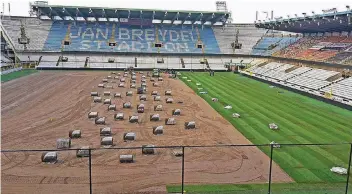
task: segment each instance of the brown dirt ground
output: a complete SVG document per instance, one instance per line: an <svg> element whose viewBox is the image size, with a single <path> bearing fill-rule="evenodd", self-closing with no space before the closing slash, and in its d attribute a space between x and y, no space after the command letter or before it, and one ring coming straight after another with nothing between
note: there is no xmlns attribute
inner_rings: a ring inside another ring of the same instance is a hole
<svg viewBox="0 0 352 194"><path fill-rule="evenodd" d="M111 72L42 72L5 83L1 85L2 137L2 149L56 149L56 138L68 137L68 131L77 128L82 130L82 139L73 139L71 148L78 148L82 146L100 147L99 127L87 118L87 112L96 111L107 118L107 125L112 127L115 147L128 147L152 144L159 146L240 144L252 144L248 140L201 98L183 83L178 80L169 79L165 77L160 87L153 87L149 79L145 114L140 114L140 123L132 124L127 121L114 121L112 111L107 111L107 105L92 102L91 91L98 91L101 95L106 89L96 87ZM181 184L181 157L176 157L172 154L173 149L157 149L157 155L142 156L140 149L128 150L92 150L92 180L94 193L166 193L166 184ZM59 151L59 162L55 164L42 164L40 157L43 151L34 152L2 153L2 179L2 193L89 193L88 158L76 158L75 151ZM255 146L249 147L185 148L185 184L252 183L264 183L268 181L269 158ZM129 90L133 90L133 96L120 99L111 98L113 103L117 105L118 111L124 112L126 117L136 112L136 105L141 103L135 89L129 88L130 79L127 79L126 88L117 88L117 83L111 83L114 87L110 92L125 92ZM177 124L173 126L164 126L164 135L156 136L152 134L152 127L164 124L164 119L171 116L171 111L176 108L180 108L182 112L181 116L176 117ZM273 182L290 182L293 180L274 163ZM149 121L149 115L155 112L152 108L159 103L164 106L164 111L159 112L162 121L156 122ZM118 159L120 154L133 154L137 157L135 163L127 164L120 164ZM134 142L123 142L122 137L124 132L135 132L137 137ZM174 104L166 104L164 93L165 89L171 89L173 93ZM197 130L184 130L184 121L196 121ZM152 90L158 90L162 97L162 102L154 102L150 94ZM122 101L131 101L134 109L122 109ZM141 76L137 73L137 85ZM179 100L183 100L183 104L175 103Z"/></svg>

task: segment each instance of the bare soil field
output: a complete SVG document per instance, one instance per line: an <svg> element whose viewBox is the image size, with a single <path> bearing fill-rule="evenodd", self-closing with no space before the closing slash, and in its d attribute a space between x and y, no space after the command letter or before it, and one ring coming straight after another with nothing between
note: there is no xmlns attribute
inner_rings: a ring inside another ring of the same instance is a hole
<svg viewBox="0 0 352 194"><path fill-rule="evenodd" d="M58 138L68 137L69 130L78 129L82 130L82 139L72 139L72 148L79 148L83 146L89 146L93 148L100 148L99 126L95 125L93 120L88 120L87 115L89 111L98 111L100 116L106 116L106 126L112 127L115 148L137 147L148 144L160 146L212 145L235 144L252 144L245 137L181 81L168 78L165 76L159 87L154 87L147 77L147 101L141 103L135 89L130 88L130 77L126 80L125 88L117 88L119 81L107 84L114 85L114 89L106 89L97 87L110 72L42 72L2 84L1 89L1 106L2 150L9 149L56 149L56 142ZM166 193L166 184L181 184L181 165L182 157L173 156L174 149L168 148L161 148L156 150L156 155L142 155L141 149L100 149L92 151L92 173L93 193ZM2 193L89 193L89 171L88 158L77 158L75 150L63 150L58 152L58 162L54 164L46 164L41 162L42 151L1 153L1 171ZM256 147L185 148L185 184L250 183L263 183L268 181L269 158ZM112 98L112 103L117 105L117 112L123 112L126 118L136 113L136 105L143 103L146 108L144 113L139 113L139 124L129 123L127 118L123 121L115 121L113 116L116 112L107 110L107 106L102 103L94 103L90 95L91 91L98 91L103 98ZM274 163L273 182L290 182L293 180ZM172 110L177 108L181 109L181 116L175 116L177 124L169 127L164 124L164 119L172 117ZM126 164L119 162L119 154L135 154L135 162ZM152 132L152 126L164 125L164 135L155 136ZM122 99L102 96L104 91L119 92L123 94ZM123 140L124 132L136 132L136 140L129 142ZM166 104L164 92L168 89L172 90L173 104ZM184 121L196 121L196 129L185 130ZM156 89L162 97L160 102L154 102L150 93ZM161 121L153 122L149 120L149 116L154 113L160 113ZM122 109L122 103L129 101L133 104L131 109ZM160 112L154 112L154 105L163 104L164 110ZM133 96L126 98L125 91L133 91ZM141 75L137 72L137 86L140 85Z"/></svg>

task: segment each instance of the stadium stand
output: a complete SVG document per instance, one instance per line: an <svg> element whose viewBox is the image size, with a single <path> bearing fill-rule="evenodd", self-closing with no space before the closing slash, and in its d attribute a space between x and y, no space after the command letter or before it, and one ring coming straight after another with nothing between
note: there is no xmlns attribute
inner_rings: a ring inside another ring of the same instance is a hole
<svg viewBox="0 0 352 194"><path fill-rule="evenodd" d="M328 58L328 62L334 63L349 64L347 63L351 64L352 54L352 52L340 52L342 53L337 53L333 58L332 56L329 60Z"/></svg>
<svg viewBox="0 0 352 194"><path fill-rule="evenodd" d="M323 35L315 37L306 37L302 38L295 43L273 54L273 56L306 60L310 61L329 62L344 64L351 58L352 54L350 50L352 47L352 37L342 36L321 36Z"/></svg>
<svg viewBox="0 0 352 194"><path fill-rule="evenodd" d="M296 42L296 41L300 39L297 37L276 37L264 36L266 37L262 37L262 38L253 48L252 54L254 55L258 55L269 56L273 54L273 53L290 45Z"/></svg>
<svg viewBox="0 0 352 194"><path fill-rule="evenodd" d="M309 77L315 79L323 80L327 80L332 77L336 75L341 74L339 72L331 71L320 69L313 69L310 71L306 72L302 74L302 76Z"/></svg>
<svg viewBox="0 0 352 194"><path fill-rule="evenodd" d="M5 33L1 33L1 48L0 50L1 54L0 61L1 67L1 71L4 71L8 69L12 66L14 65L14 61L10 53L14 53L13 45L11 39ZM1 31L3 28L3 26L1 26Z"/></svg>
<svg viewBox="0 0 352 194"><path fill-rule="evenodd" d="M121 25L118 29L116 26L116 40L118 44L114 49L110 48L107 43L111 37L111 32L114 24L108 22L94 23L87 23L81 22L71 23L69 28L69 23L61 21L40 20L36 18L14 17L8 18L4 16L3 24L13 40L16 40L20 36L22 24L26 30L26 34L32 42L26 46L28 51L51 51L60 52L61 50L70 51L138 52L152 52L157 53L159 50L153 47L155 41L154 37L156 28L158 29L159 40L165 44L160 50L161 53L202 53L202 49L197 49L195 46L198 40L197 29L188 26L184 27L176 26L152 27L128 26ZM229 24L225 27L219 26L199 28L199 38L204 44L204 54L249 54L267 56L273 55L273 56L313 61L336 63L349 65L352 64L352 38L347 36L348 34L343 35L334 33L322 33L314 35L305 35L304 38L284 36L278 31L273 37L267 29L258 29L252 24ZM68 32L68 27L72 45L62 47L62 41ZM238 30L238 42L242 44L242 48L234 50L230 45L235 41ZM24 50L24 46L14 41L15 46L19 51Z"/></svg>
<svg viewBox="0 0 352 194"><path fill-rule="evenodd" d="M300 67L293 65L274 62L271 62L264 65L254 65L246 70L240 72L262 79L285 86L289 87L309 93L320 96L324 96L327 94L331 95L331 99L347 104L351 104L352 96L352 77L346 78L341 77L341 73L339 72L313 68L307 67Z"/></svg>
<svg viewBox="0 0 352 194"><path fill-rule="evenodd" d="M158 49L154 47L154 43L157 41L155 37L156 31L158 29L158 39L164 45L160 49L160 53L202 53L202 49L195 48L199 37L205 46L204 51L206 53L221 53L211 27L204 27L204 29L199 29L199 35L194 28L187 26L162 26L146 27L122 25L117 27L112 23L101 22L89 23L77 22L73 24L66 22L58 21L54 21L46 42L44 46L44 50L53 51L61 51L61 43L69 29L70 29L71 44L64 48L65 51L93 51L116 52L141 52L139 53L151 52L158 53ZM115 27L116 34L115 38L118 45L114 48L111 48L107 43L111 37L111 32Z"/></svg>
<svg viewBox="0 0 352 194"><path fill-rule="evenodd" d="M322 89L322 91L327 92L332 92L333 95L336 96L343 98L346 98L352 100L352 77L350 77L342 80L336 83L331 84L331 86L328 86Z"/></svg>
<svg viewBox="0 0 352 194"><path fill-rule="evenodd" d="M267 31L268 30L257 28L253 25L255 24L229 24L225 27L213 27L214 33L219 45L222 54L251 54L253 46L255 46L257 43L261 38ZM231 48L231 43L235 41L236 37L235 38L236 35L237 29L239 33L238 36L238 42L242 44L242 48L240 49L235 49L234 53L232 46Z"/></svg>
<svg viewBox="0 0 352 194"><path fill-rule="evenodd" d="M118 29L116 26L116 34L117 47L113 50L107 45L112 29L113 23L106 22L102 23L89 23L78 22L70 24L70 29L71 45L65 46L64 51L78 51L131 52L159 52L154 46L155 40L155 32L156 28L146 27L121 25ZM2 21L3 25L10 35L13 40L17 40L21 33L20 29L22 23L26 31L26 35L33 41L28 45L27 50L36 51L61 51L62 47L62 42L68 30L69 22L42 20L36 18L20 17L13 17L9 18L5 17ZM163 42L163 46L159 51L163 53L202 53L202 49L195 48L198 40L198 35L195 29L189 26L164 26L158 28L159 41ZM221 53L211 27L204 27L204 29L199 29L199 38L205 46L204 53ZM15 41L16 50L24 50L24 46Z"/></svg>
<svg viewBox="0 0 352 194"><path fill-rule="evenodd" d="M8 33L12 40L16 40L17 41L13 41L15 48L19 51L24 50L24 46L18 43L17 39L20 37L21 31L20 29L22 24L26 30L26 35L30 38L31 42L27 46L27 50L36 51L42 51L50 30L51 29L52 21L43 20L37 19L39 18L23 17L19 17L11 16L11 18L5 17L3 17L2 22L2 24Z"/></svg>
<svg viewBox="0 0 352 194"><path fill-rule="evenodd" d="M287 82L296 85L301 86L302 89L306 88L311 89L317 90L322 88L330 84L330 82L318 79L314 79L310 77L302 76L295 76L295 77L288 79Z"/></svg>

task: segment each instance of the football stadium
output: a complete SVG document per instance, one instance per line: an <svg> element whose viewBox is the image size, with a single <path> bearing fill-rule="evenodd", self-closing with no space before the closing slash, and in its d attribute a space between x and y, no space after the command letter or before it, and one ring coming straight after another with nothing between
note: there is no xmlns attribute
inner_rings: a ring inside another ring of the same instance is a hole
<svg viewBox="0 0 352 194"><path fill-rule="evenodd" d="M278 16L272 11L254 11L255 21L248 23L237 23L226 1L214 2L214 11L199 11L196 6L191 10L103 7L50 4L46 1L30 2L28 17L1 13L1 193L7 194L88 193L108 193L167 194L172 193L215 194L352 194L352 11L348 5L344 5L344 9L330 8L295 15Z"/></svg>

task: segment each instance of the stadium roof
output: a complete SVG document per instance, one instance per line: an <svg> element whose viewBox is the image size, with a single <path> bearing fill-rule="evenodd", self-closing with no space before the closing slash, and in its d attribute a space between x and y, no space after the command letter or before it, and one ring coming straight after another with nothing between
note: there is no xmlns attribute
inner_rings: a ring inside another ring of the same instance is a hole
<svg viewBox="0 0 352 194"><path fill-rule="evenodd" d="M321 14L317 14L310 16L308 16L303 12L304 17L286 18L287 19L279 18L275 18L275 20L265 21L259 21L255 23L256 27L277 30L282 31L286 31L298 33L313 33L336 32L352 32L352 10L342 12L337 12Z"/></svg>
<svg viewBox="0 0 352 194"><path fill-rule="evenodd" d="M220 12L198 11L165 10L137 9L116 8L98 7L92 7L70 6L57 5L39 4L31 4L31 9L32 13L38 17L45 16L54 19L58 17L64 20L67 18L71 18L75 20L78 18L83 18L85 21L89 18L93 18L97 21L102 18L110 21L111 18L118 19L114 21L120 21L121 18L126 19L131 19L148 20L150 21L155 20L166 21L170 21L173 25L175 21L179 21L183 24L194 24L197 22L202 25L206 23L212 25L218 22L225 23L230 16L230 12Z"/></svg>

